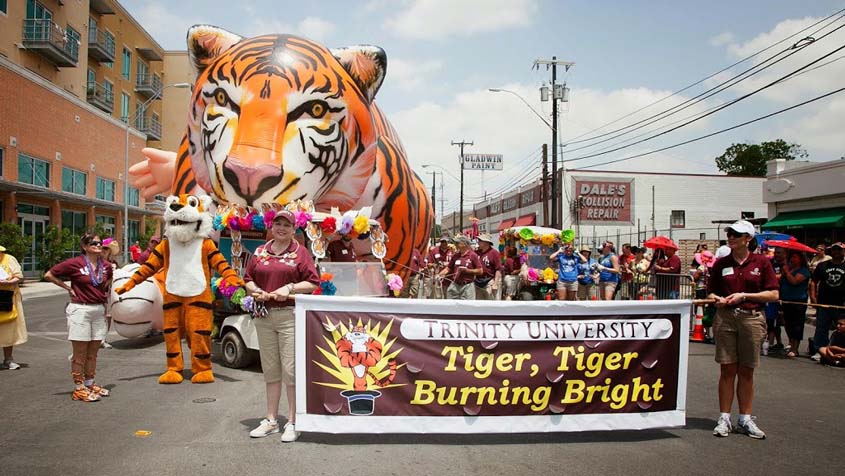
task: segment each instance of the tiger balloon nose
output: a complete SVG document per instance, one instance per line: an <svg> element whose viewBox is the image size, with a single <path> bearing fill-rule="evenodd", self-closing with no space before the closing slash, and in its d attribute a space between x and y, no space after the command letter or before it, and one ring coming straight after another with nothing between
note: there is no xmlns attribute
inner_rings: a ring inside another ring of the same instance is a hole
<svg viewBox="0 0 845 476"><path fill-rule="evenodd" d="M223 171L224 178L233 186L237 194L241 196L248 204L252 204L263 194L268 190L280 183L282 179L283 171L281 167L271 164L248 165L234 157L230 156L224 164Z"/></svg>

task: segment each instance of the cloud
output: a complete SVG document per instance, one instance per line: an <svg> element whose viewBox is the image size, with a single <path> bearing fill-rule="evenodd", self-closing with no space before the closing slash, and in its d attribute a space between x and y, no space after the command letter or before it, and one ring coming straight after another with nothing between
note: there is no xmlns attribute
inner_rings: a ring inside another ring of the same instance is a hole
<svg viewBox="0 0 845 476"><path fill-rule="evenodd" d="M428 84L431 80L433 75L441 70L443 66L442 61L437 59L427 60L407 60L399 58L393 58L388 60L388 75L387 79L391 85L399 88L405 91L418 91Z"/></svg>
<svg viewBox="0 0 845 476"><path fill-rule="evenodd" d="M719 47L728 44L732 43L734 40L734 35L729 32L724 32L720 34L711 38L709 42L712 46Z"/></svg>
<svg viewBox="0 0 845 476"><path fill-rule="evenodd" d="M155 40L166 49L186 49L186 34L189 28L195 24L205 23L209 22L201 16L186 18L173 13L173 9L162 2L152 1L143 4L133 15L136 19Z"/></svg>
<svg viewBox="0 0 845 476"><path fill-rule="evenodd" d="M463 0L459 1L445 0L413 0L407 8L385 21L385 27L397 36L417 39L442 40L450 36L460 36L467 37L476 34L523 27L530 25L538 8L535 0Z"/></svg>
<svg viewBox="0 0 845 476"><path fill-rule="evenodd" d="M316 17L306 17L297 25L297 31L303 35L309 38L320 41L324 41L332 35L335 31L336 27L332 22Z"/></svg>
<svg viewBox="0 0 845 476"><path fill-rule="evenodd" d="M482 186L480 172L465 171L465 203L467 207L485 194L494 195L539 175L541 161L539 151L542 143L550 143L551 131L525 104L511 94L474 89L461 92L441 102L422 102L408 109L388 114L406 149L413 168L421 173L435 169L422 169L422 164L434 164L444 168L455 177L459 176L458 148L451 145L451 141L473 141L474 145L465 149L465 153L495 153L504 155L504 170L500 172L485 172ZM668 92L639 88L607 92L589 89L572 91L570 112L561 115L561 127L565 138L574 137L666 96ZM716 172L711 156L693 153L686 149L676 149L668 154L654 155L600 169L687 172ZM662 141L647 142L635 148L569 164L566 168L576 168L649 150L700 134L703 129L713 128L706 120ZM502 87L520 94L541 115L548 117L548 103L540 103L536 88L532 85L512 84ZM610 130L681 102L687 98L675 97L622 122L601 131ZM445 197L453 199L459 196L459 182L445 174ZM586 149L563 157L570 158L598 149ZM430 184L430 175L424 180ZM606 147L615 140L602 145Z"/></svg>

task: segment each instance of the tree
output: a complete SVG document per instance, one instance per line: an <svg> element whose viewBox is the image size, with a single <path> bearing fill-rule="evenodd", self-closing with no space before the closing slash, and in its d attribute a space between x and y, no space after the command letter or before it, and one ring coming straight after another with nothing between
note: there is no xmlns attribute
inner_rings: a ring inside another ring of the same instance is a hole
<svg viewBox="0 0 845 476"><path fill-rule="evenodd" d="M60 228L55 225L49 225L46 229L43 238L43 245L40 249L38 254L39 266L44 272L65 259L70 257L70 251L78 250L79 238L68 229L64 228Z"/></svg>
<svg viewBox="0 0 845 476"><path fill-rule="evenodd" d="M0 245L4 246L9 254L15 257L18 261L22 261L25 256L28 256L31 250L32 242L31 238L24 237L20 226L14 223L0 223Z"/></svg>
<svg viewBox="0 0 845 476"><path fill-rule="evenodd" d="M790 144L781 139L765 142L758 144L751 144L745 143L733 144L721 155L715 158L716 164L719 170L724 172L728 175L741 176L765 177L767 172L766 163L771 160L780 159L793 160L797 158L804 158L808 156L807 152L798 144Z"/></svg>

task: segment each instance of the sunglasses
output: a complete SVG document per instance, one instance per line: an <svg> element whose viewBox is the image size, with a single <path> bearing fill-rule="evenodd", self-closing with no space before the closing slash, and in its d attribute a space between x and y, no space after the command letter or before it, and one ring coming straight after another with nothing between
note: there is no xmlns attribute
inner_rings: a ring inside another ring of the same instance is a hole
<svg viewBox="0 0 845 476"><path fill-rule="evenodd" d="M91 241L89 244L89 246L102 246L102 242L100 241Z"/></svg>
<svg viewBox="0 0 845 476"><path fill-rule="evenodd" d="M747 234L741 233L737 233L732 231L728 231L727 233L727 237L730 238L735 238L743 236L747 236Z"/></svg>

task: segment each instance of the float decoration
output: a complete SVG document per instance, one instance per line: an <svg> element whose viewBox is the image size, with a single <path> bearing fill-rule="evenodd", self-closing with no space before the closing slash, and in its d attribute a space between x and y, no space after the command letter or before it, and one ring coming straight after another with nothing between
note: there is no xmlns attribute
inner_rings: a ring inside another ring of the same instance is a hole
<svg viewBox="0 0 845 476"><path fill-rule="evenodd" d="M390 273L386 276L388 288L393 292L394 296L398 297L400 294L404 284L401 277L393 273Z"/></svg>

